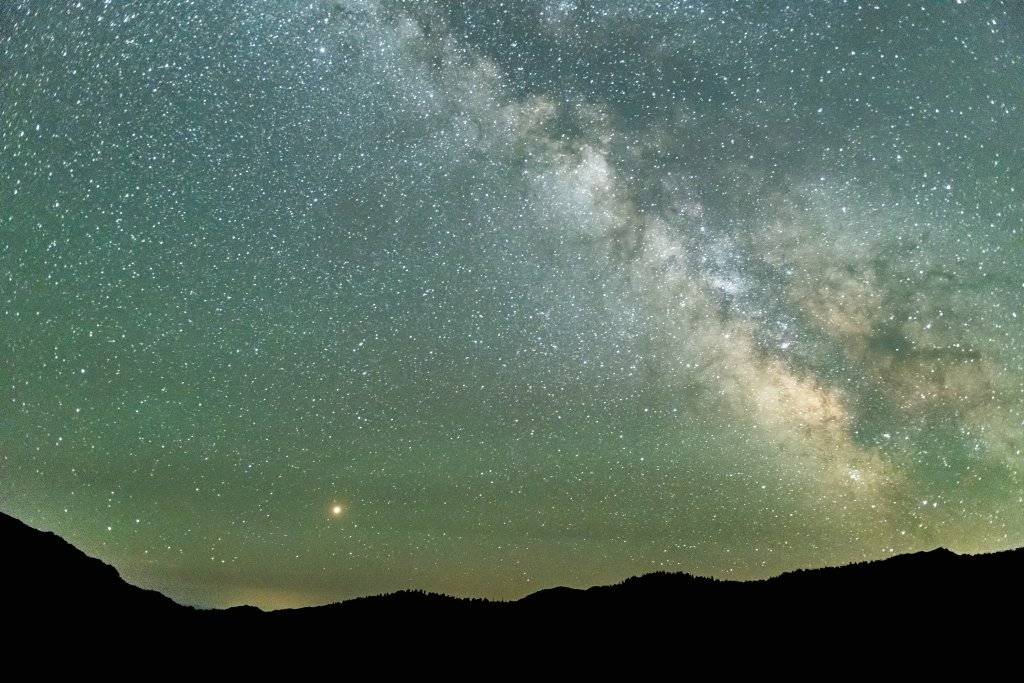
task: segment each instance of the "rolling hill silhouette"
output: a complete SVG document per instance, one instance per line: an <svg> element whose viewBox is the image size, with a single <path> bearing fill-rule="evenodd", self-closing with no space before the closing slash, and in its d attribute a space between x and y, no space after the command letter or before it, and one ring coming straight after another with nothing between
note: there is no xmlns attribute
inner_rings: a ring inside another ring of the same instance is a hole
<svg viewBox="0 0 1024 683"><path fill-rule="evenodd" d="M180 605L160 593L135 587L122 580L115 569L83 553L53 533L38 531L0 512L0 548L2 552L2 609L7 623L77 629L102 622L152 634L187 628L189 633L278 634L289 637L358 625L361 630L387 628L391 636L459 626L469 629L521 626L552 633L564 629L642 629L669 622L680 635L727 634L731 637L769 633L778 638L788 624L803 632L841 628L847 634L853 624L872 623L874 633L937 627L937 623L961 625L997 611L1018 614L1024 568L1024 549L971 556L940 549L836 568L794 571L768 580L748 582L721 581L678 573L654 573L628 579L618 584L581 590L566 588L544 589L513 602L466 599L415 591L360 598L324 606L266 612L250 606L210 611Z"/></svg>

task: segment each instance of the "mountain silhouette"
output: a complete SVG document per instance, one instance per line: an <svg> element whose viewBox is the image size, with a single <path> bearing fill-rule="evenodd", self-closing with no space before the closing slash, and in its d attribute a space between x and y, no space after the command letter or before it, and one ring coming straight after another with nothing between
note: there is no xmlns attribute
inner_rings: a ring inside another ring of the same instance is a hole
<svg viewBox="0 0 1024 683"><path fill-rule="evenodd" d="M681 573L651 573L611 585L586 589L552 588L509 602L457 598L420 591L403 591L322 606L266 612L253 607L205 610L181 605L157 592L136 587L122 580L114 568L82 552L53 533L39 531L0 512L3 611L6 623L76 629L103 622L136 632L165 633L182 628L193 635L230 633L233 638L251 634L293 637L316 632L342 633L347 628L386 629L392 638L436 631L454 625L469 629L523 627L551 633L564 629L636 629L672 627L681 636L708 638L717 633L731 638L764 634L776 638L787 624L807 633L839 629L848 635L854 624L873 624L872 633L891 633L904 629L938 628L938 624L985 625L980 619L996 612L1019 615L1024 567L1024 549L977 555L960 555L941 549L834 568L799 570L766 580L745 582L714 580Z"/></svg>

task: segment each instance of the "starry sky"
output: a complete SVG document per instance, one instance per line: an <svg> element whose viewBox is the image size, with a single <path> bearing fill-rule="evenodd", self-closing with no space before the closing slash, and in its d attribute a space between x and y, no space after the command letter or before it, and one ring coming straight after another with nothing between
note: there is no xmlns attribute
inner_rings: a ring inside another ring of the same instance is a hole
<svg viewBox="0 0 1024 683"><path fill-rule="evenodd" d="M741 580L935 547L974 552L1024 545L1024 7L1018 1L565 1L445 2L374 0L2 0L0 24L0 510L62 536L119 569L127 579L193 605L301 606L405 588L506 599L554 585L587 586L663 569Z"/></svg>

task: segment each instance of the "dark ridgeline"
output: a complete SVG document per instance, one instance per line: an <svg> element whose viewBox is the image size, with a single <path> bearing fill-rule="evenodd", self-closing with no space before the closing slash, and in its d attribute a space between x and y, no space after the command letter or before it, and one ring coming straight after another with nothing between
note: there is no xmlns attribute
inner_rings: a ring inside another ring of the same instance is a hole
<svg viewBox="0 0 1024 683"><path fill-rule="evenodd" d="M967 557L941 549L837 568L802 570L758 582L727 582L681 574L655 573L628 579L619 584L581 590L562 588L543 590L511 603L461 599L415 591L354 599L326 606L267 612L251 607L208 611L182 606L159 593L125 584L114 568L84 554L53 533L40 532L0 512L0 537L4 623L22 628L22 635L57 636L68 631L89 634L82 629L120 630L127 635L181 633L237 638L247 635L304 636L312 633L343 635L350 631L399 637L493 631L497 627L518 629L521 634L599 632L608 634L667 633L692 638L771 638L778 641L801 635L851 634L857 625L871 625L857 637L937 629L958 629L969 633L996 627L993 614L1019 615L1021 585L1024 580L1024 549Z"/></svg>

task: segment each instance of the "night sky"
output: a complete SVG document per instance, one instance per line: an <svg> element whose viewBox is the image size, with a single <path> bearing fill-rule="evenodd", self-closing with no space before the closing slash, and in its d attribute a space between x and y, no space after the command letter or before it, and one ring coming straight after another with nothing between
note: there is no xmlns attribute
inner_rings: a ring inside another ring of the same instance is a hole
<svg viewBox="0 0 1024 683"><path fill-rule="evenodd" d="M743 579L936 547L973 552L1024 545L1024 5L1016 1L401 2L385 0L0 0L0 508L113 564L130 581L197 605L299 606L406 588L509 599L552 585L589 586L659 569Z"/></svg>

